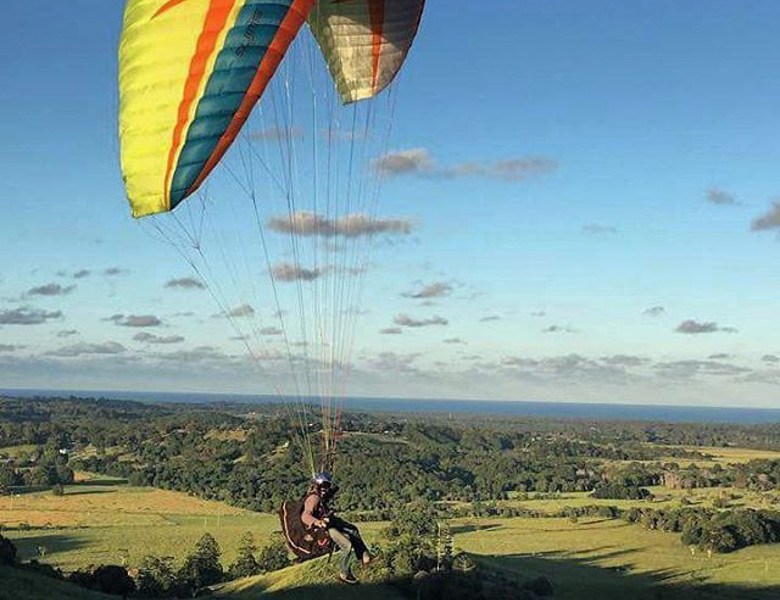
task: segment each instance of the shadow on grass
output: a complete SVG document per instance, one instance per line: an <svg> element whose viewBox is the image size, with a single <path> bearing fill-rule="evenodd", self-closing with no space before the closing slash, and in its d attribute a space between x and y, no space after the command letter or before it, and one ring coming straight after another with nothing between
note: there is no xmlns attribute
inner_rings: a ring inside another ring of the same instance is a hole
<svg viewBox="0 0 780 600"><path fill-rule="evenodd" d="M65 495L68 496L79 496L84 495L103 494L114 493L116 490L94 489L87 489L71 488L67 488Z"/></svg>
<svg viewBox="0 0 780 600"><path fill-rule="evenodd" d="M16 496L20 496L37 493L43 492L51 490L51 486L15 486L11 488L12 495Z"/></svg>
<svg viewBox="0 0 780 600"><path fill-rule="evenodd" d="M88 544L84 541L70 536L53 533L23 537L13 537L12 541L19 551L19 559L23 561L40 558L39 548L45 548L45 552L43 560L57 553L80 549Z"/></svg>
<svg viewBox="0 0 780 600"><path fill-rule="evenodd" d="M671 573L655 572L638 575L627 575L613 570L555 561L556 565L528 565L526 559L509 559L509 565L514 560L522 560L524 569L531 569L545 576L552 583L555 593L551 600L777 600L780 596L780 586L752 587L741 585L683 583L668 581ZM434 594L427 596L424 588L405 592L391 584L364 583L354 586L348 586L332 580L281 589L269 589L259 585L246 587L240 590L217 594L217 598L228 598L232 600L309 600L313 598L320 600L401 600L405 598L425 600L445 600ZM530 581L534 577L518 576L520 582ZM482 600L488 597L475 595L474 600Z"/></svg>
<svg viewBox="0 0 780 600"><path fill-rule="evenodd" d="M128 480L123 478L114 478L106 477L104 478L99 478L84 480L70 485L69 487L88 487L92 486L111 487L123 486L128 485Z"/></svg>
<svg viewBox="0 0 780 600"><path fill-rule="evenodd" d="M498 524L492 523L494 524L467 524L456 526L451 527L451 531L453 535L458 534L480 531L501 529L504 527Z"/></svg>
<svg viewBox="0 0 780 600"><path fill-rule="evenodd" d="M710 584L703 581L701 572L684 573L677 569L660 569L652 571L638 572L629 557L635 549L596 553L586 558L568 556L564 553L549 553L544 556L508 555L471 555L479 566L478 572L482 581L515 579L521 586L543 576L553 585L554 595L550 600L777 600L780 596L780 585ZM216 597L234 600L308 600L314 598L321 600L399 600L405 598L412 600L449 600L449 596L440 596L429 584L431 579L425 578L412 584L396 585L391 582L368 581L356 586L348 586L336 581L335 567L322 562L317 571L299 572L304 578L296 580L294 571L272 581L259 578L234 582L217 591ZM463 600L488 600L490 587L484 587L482 594L457 596ZM620 566L604 567L596 563L619 556L623 562Z"/></svg>
<svg viewBox="0 0 780 600"><path fill-rule="evenodd" d="M620 556L624 558L636 550L624 550L577 558L561 553L557 556L548 555L544 556L510 555L501 556L473 555L478 563L488 568L510 573L522 581L544 576L551 582L555 590L555 598L559 600L747 600L777 600L780 596L780 585L762 586L750 586L738 584L713 584L702 581L700 572L686 572L675 569L663 569L640 572L631 570L637 567L629 561L617 566L607 567L596 565L599 561Z"/></svg>

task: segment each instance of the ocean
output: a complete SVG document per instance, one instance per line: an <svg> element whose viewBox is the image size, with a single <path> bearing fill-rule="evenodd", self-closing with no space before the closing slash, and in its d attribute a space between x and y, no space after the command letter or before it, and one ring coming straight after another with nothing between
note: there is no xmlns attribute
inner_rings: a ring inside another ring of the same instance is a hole
<svg viewBox="0 0 780 600"><path fill-rule="evenodd" d="M390 413L450 413L494 416L529 417L568 419L660 421L675 423L722 423L755 424L780 422L780 409L727 407L650 405L606 403L474 400L348 397L342 403L347 410ZM133 400L145 402L181 403L279 403L276 396L199 393L139 392L101 390L82 390L0 389L0 393L15 397L58 396L99 397L123 400Z"/></svg>

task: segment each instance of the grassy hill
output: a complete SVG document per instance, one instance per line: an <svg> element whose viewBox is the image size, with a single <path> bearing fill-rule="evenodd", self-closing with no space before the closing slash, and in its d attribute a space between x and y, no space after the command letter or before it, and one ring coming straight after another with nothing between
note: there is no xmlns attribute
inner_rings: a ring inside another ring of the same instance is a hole
<svg viewBox="0 0 780 600"><path fill-rule="evenodd" d="M307 600L314 598L325 600L362 600L368 598L372 600L404 600L404 596L395 588L377 581L373 573L359 572L362 582L357 586L350 586L336 581L336 560L329 562L324 558L312 562L293 566L269 574L237 580L215 588L215 597L236 600L252 600L256 598L279 600Z"/></svg>
<svg viewBox="0 0 780 600"><path fill-rule="evenodd" d="M404 600L403 596L393 587L365 580L361 586L347 586L335 580L335 563L328 564L325 559L313 563L293 566L270 574L238 580L216 587L214 597L239 600L251 600L255 598L282 600L307 600L314 597L324 600L359 600L367 598L378 600ZM116 600L117 597L94 592L63 581L59 581L31 571L0 566L0 600Z"/></svg>
<svg viewBox="0 0 780 600"><path fill-rule="evenodd" d="M67 600L116 600L116 597L90 591L69 583L56 580L34 572L4 566L0 566L0 600L42 600L46 599Z"/></svg>

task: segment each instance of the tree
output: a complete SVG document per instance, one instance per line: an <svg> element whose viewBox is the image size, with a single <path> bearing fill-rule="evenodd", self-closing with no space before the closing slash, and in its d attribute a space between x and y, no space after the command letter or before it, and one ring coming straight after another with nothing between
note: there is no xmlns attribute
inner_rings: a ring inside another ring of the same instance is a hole
<svg viewBox="0 0 780 600"><path fill-rule="evenodd" d="M122 596L127 596L135 591L135 584L132 578L128 575L127 571L124 567L116 565L103 565L96 568L93 574L93 584L92 588L103 593Z"/></svg>
<svg viewBox="0 0 780 600"><path fill-rule="evenodd" d="M0 565L11 565L15 562L17 554L17 550L14 544L9 540L1 535L0 536Z"/></svg>
<svg viewBox="0 0 780 600"><path fill-rule="evenodd" d="M58 460L60 461L55 462L55 469L57 480L55 483L64 484L72 484L74 481L74 472L64 461Z"/></svg>
<svg viewBox="0 0 780 600"><path fill-rule="evenodd" d="M218 543L210 534L206 533L198 541L193 552L186 559L178 574L180 581L194 591L206 586L220 582L223 577L223 571L219 560L221 553Z"/></svg>
<svg viewBox="0 0 780 600"><path fill-rule="evenodd" d="M228 570L230 579L235 579L252 576L258 574L261 570L257 560L254 555L257 549L252 532L245 532L242 536L238 551L238 557L230 566Z"/></svg>
<svg viewBox="0 0 780 600"><path fill-rule="evenodd" d="M285 542L281 538L277 537L267 545L262 548L258 555L257 563L260 570L264 572L268 572L281 569L289 565L290 561L287 547Z"/></svg>
<svg viewBox="0 0 780 600"><path fill-rule="evenodd" d="M395 537L403 535L422 536L435 534L437 531L437 524L436 511L433 504L423 499L418 499L411 503L405 508L397 511L395 519L392 522L388 531L388 537Z"/></svg>
<svg viewBox="0 0 780 600"><path fill-rule="evenodd" d="M138 582L138 589L139 595L146 597L157 597L169 595L176 587L176 574L174 570L172 557L164 557L162 558L150 555L145 557L142 561L139 567Z"/></svg>
<svg viewBox="0 0 780 600"><path fill-rule="evenodd" d="M721 553L727 553L739 549L739 544L733 526L727 525L712 525L704 529L702 539L702 548Z"/></svg>
<svg viewBox="0 0 780 600"><path fill-rule="evenodd" d="M8 464L0 464L0 495L4 494L3 490L8 490L5 493L10 493L10 488L21 484L21 478L16 470Z"/></svg>

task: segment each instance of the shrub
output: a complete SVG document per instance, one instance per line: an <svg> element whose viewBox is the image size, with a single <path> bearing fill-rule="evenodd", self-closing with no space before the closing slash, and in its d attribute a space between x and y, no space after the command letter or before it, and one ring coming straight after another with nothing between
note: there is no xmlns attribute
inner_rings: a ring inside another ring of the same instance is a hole
<svg viewBox="0 0 780 600"><path fill-rule="evenodd" d="M17 550L14 544L8 539L0 535L0 564L7 565L11 565L15 563L17 554Z"/></svg>
<svg viewBox="0 0 780 600"><path fill-rule="evenodd" d="M261 569L254 555L257 549L251 532L246 532L241 539L237 559L229 566L228 573L230 579L236 579L250 576L258 574ZM274 562L272 561L269 556L269 562Z"/></svg>
<svg viewBox="0 0 780 600"><path fill-rule="evenodd" d="M259 551L257 559L257 565L261 571L266 572L278 570L288 566L290 562L288 551L286 544L281 538L277 537L272 542L265 546Z"/></svg>
<svg viewBox="0 0 780 600"><path fill-rule="evenodd" d="M169 595L176 589L176 574L173 565L173 557L167 557L161 558L149 555L143 559L139 568L138 581L137 583L139 595L146 597L156 597Z"/></svg>
<svg viewBox="0 0 780 600"><path fill-rule="evenodd" d="M537 596L542 597L550 597L554 595L553 587L549 580L545 576L541 576L527 582L523 586L523 588L532 592Z"/></svg>
<svg viewBox="0 0 780 600"><path fill-rule="evenodd" d="M605 499L627 499L638 500L648 498L652 496L647 489L636 486L627 486L617 483L601 482L595 486L592 495L594 498Z"/></svg>
<svg viewBox="0 0 780 600"><path fill-rule="evenodd" d="M133 593L136 588L135 583L129 575L124 567L117 565L102 565L93 569L92 567L72 572L67 578L70 582L80 586L107 594L125 596Z"/></svg>
<svg viewBox="0 0 780 600"><path fill-rule="evenodd" d="M93 582L92 589L108 594L124 596L131 594L135 591L135 584L132 578L128 575L127 571L124 567L117 565L101 565L93 573Z"/></svg>
<svg viewBox="0 0 780 600"><path fill-rule="evenodd" d="M221 552L218 544L211 534L205 533L197 543L194 552L188 556L178 573L178 579L181 584L194 591L206 586L220 582L223 578L223 571L219 560Z"/></svg>

